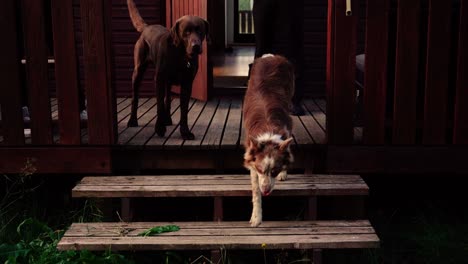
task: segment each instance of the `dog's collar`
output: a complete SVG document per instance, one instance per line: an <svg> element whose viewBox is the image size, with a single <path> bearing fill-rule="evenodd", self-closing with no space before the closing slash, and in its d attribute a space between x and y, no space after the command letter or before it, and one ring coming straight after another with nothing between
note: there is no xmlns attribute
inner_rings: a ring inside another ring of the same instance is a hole
<svg viewBox="0 0 468 264"><path fill-rule="evenodd" d="M192 65L191 65L190 61L187 61L187 65L186 66L187 68L191 68Z"/></svg>

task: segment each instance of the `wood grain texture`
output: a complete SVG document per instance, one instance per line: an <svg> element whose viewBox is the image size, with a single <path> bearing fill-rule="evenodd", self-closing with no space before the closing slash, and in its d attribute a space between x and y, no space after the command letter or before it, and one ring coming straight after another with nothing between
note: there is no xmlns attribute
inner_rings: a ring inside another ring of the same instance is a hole
<svg viewBox="0 0 468 264"><path fill-rule="evenodd" d="M54 36L54 48L55 70L56 88L58 107L59 126L60 132L60 143L68 145L79 145L81 141L80 121L79 110L78 79L77 58L75 50L75 43L73 19L73 13L72 0L51 0L53 34Z"/></svg>
<svg viewBox="0 0 468 264"><path fill-rule="evenodd" d="M8 145L24 145L23 118L21 108L21 84L19 74L19 64L20 60L18 52L19 43L17 41L17 30L16 19L15 0L7 0L2 3L0 11L0 29L5 37L0 43L0 55L2 59L0 61L0 78L4 86L0 91L0 99L1 113L3 144Z"/></svg>
<svg viewBox="0 0 468 264"><path fill-rule="evenodd" d="M42 147L26 148L28 147L18 148L0 148L0 173L17 173L23 171L28 163L31 165L30 168L34 168L36 173L99 173L97 172L107 173L111 173L111 167L110 150L107 148L83 147L57 147L52 148Z"/></svg>
<svg viewBox="0 0 468 264"><path fill-rule="evenodd" d="M327 111L328 115L327 124L327 129L328 143L333 144L351 144L353 140L353 121L355 89L354 85L355 73L355 61L357 42L357 11L359 6L358 1L353 1L353 16L345 16L345 2L341 1L329 0L328 34L327 71Z"/></svg>
<svg viewBox="0 0 468 264"><path fill-rule="evenodd" d="M73 189L72 194L75 197L189 197L244 196L251 196L251 185L249 175L227 175L223 176L215 175L206 176L190 175L182 176L146 176L100 177L86 177ZM368 192L368 187L360 177L355 175L340 176L336 175L289 175L288 180L284 182L278 182L272 195L279 196L293 195L298 196L323 195L366 195ZM180 181L185 181L190 182L190 185L180 185Z"/></svg>
<svg viewBox="0 0 468 264"><path fill-rule="evenodd" d="M419 28L420 10L421 0L416 0L410 1L398 0L397 28L396 64L395 73L395 79L393 125L393 144L413 144L416 139L416 101L418 81L418 62L419 58L418 54L419 46Z"/></svg>
<svg viewBox="0 0 468 264"><path fill-rule="evenodd" d="M457 77L456 91L455 116L454 134L453 143L456 144L468 144L468 73L468 51L464 48L468 46L468 5L467 1L461 1L460 12L459 30L458 47Z"/></svg>
<svg viewBox="0 0 468 264"><path fill-rule="evenodd" d="M106 250L110 248L114 250L165 250L188 249L205 250L224 248L229 249L299 249L322 248L370 248L379 246L379 239L368 221L326 221L282 222L264 222L259 228L251 228L246 220L245 222L202 222L194 223L190 222L160 223L119 223L73 224L58 245L58 250L80 250L84 249L93 250ZM139 231L153 227L168 224L174 224L180 226L181 230L151 237L140 237L136 235Z"/></svg>
<svg viewBox="0 0 468 264"><path fill-rule="evenodd" d="M426 72L425 103L424 110L423 144L432 145L446 144L448 100L449 71L450 57L451 35L450 25L451 23L452 3L450 1L432 0L429 3L429 15L427 45Z"/></svg>
<svg viewBox="0 0 468 264"><path fill-rule="evenodd" d="M364 144L383 144L385 133L385 114L387 85L388 81L387 70L388 58L389 18L390 0L367 0L366 36L365 59L364 102Z"/></svg>
<svg viewBox="0 0 468 264"><path fill-rule="evenodd" d="M23 22L25 45L26 68L27 78L27 84L29 92L29 105L31 116L31 138L33 144L43 145L52 144L52 131L50 103L48 87L48 81L47 46L45 34L44 0L23 0Z"/></svg>
<svg viewBox="0 0 468 264"><path fill-rule="evenodd" d="M109 30L107 20L109 19L106 8L105 0L84 0L80 1L81 13L81 24L83 32L83 50L84 64L85 84L87 93L88 124L89 144L112 144L116 141L114 127L114 114L110 72L109 55L110 43L108 39L109 35L105 33Z"/></svg>

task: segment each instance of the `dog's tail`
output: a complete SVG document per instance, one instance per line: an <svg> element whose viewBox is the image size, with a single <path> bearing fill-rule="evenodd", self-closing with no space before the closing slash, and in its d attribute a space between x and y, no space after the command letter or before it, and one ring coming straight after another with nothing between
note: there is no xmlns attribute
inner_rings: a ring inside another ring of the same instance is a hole
<svg viewBox="0 0 468 264"><path fill-rule="evenodd" d="M133 25L138 32L142 32L143 30L147 25L141 16L135 4L134 0L127 0L127 4L129 12L130 17Z"/></svg>

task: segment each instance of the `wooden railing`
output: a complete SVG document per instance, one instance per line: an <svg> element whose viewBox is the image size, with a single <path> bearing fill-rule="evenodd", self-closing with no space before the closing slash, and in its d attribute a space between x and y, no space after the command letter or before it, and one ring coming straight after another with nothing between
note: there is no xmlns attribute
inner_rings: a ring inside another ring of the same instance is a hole
<svg viewBox="0 0 468 264"><path fill-rule="evenodd" d="M367 23L365 49L366 56L363 107L363 143L367 145L435 145L468 144L468 50L468 1L427 0L427 4L421 0L368 0L366 18ZM353 16L345 16L345 0L329 0L328 19L327 86L327 128L329 144L353 144L353 114L355 110L355 63L359 1L353 0L352 6Z"/></svg>
<svg viewBox="0 0 468 264"><path fill-rule="evenodd" d="M85 147L81 141L82 125L83 121L80 121L78 59L75 53L76 47L72 0L51 0L51 12L44 11L44 0L24 0L21 7L22 27L17 22L17 0L4 0L0 12L0 27L3 33L3 38L0 42L0 78L3 84L0 90L1 126L3 139L0 156L13 158L8 167L0 163L0 172L11 171L28 156L39 159L38 164L43 164L42 171L63 171L63 167L57 168L47 167L45 159L47 155L57 163L70 161L69 168L78 168L77 172L82 171L110 171L108 146L116 142L116 127L115 103L112 86L110 35L110 8L111 0L80 0L81 25L83 40L83 58L88 118L86 124L89 140ZM47 44L45 30L46 13L51 15L55 66L55 86L58 109L57 126L60 132L59 141L53 140L53 131L55 127L52 122L49 89ZM25 123L22 116L20 68L22 58L17 50L23 43L18 42L18 34L24 39L24 51L26 79L31 117L29 127L31 131L31 144L25 145L24 127ZM79 168L80 160L84 164L97 155L98 159L90 163L87 168ZM77 151L77 147L83 147L83 152ZM99 168L92 168L95 164Z"/></svg>
<svg viewBox="0 0 468 264"><path fill-rule="evenodd" d="M252 11L240 11L238 12L239 18L239 33L242 34L254 34L254 28L253 23L254 23Z"/></svg>

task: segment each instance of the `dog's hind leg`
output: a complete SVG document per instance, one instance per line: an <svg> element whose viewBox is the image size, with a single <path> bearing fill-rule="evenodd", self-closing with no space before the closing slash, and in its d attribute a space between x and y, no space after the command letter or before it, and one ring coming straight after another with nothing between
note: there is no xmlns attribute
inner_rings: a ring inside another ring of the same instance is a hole
<svg viewBox="0 0 468 264"><path fill-rule="evenodd" d="M158 71L158 69L156 69L156 82L157 104L157 117L155 127L155 131L159 137L164 137L166 131L165 118L166 114L165 112L166 110L164 101L165 99L166 86L169 85L166 81L162 79L160 75L161 75Z"/></svg>
<svg viewBox="0 0 468 264"><path fill-rule="evenodd" d="M257 172L253 169L250 169L251 184L252 190L252 198L253 208L250 223L252 227L256 227L260 225L262 221L262 198L260 189L259 185Z"/></svg>
<svg viewBox="0 0 468 264"><path fill-rule="evenodd" d="M188 127L188 105L189 105L192 88L192 85L191 80L190 82L186 82L181 84L180 101L180 133L183 139L186 140L192 140L195 138L193 133L191 133Z"/></svg>
<svg viewBox="0 0 468 264"><path fill-rule="evenodd" d="M171 92L171 85L168 85L164 88L166 88L165 105L165 109L164 124L168 126L174 124L172 123L171 114L171 99L172 101Z"/></svg>
<svg viewBox="0 0 468 264"><path fill-rule="evenodd" d="M140 38L135 45L134 52L134 69L132 77L132 103L130 119L128 120L127 127L134 127L138 126L138 121L137 117L139 94L139 90L140 84L143 78L147 65L146 60L147 52L147 48L143 38Z"/></svg>

